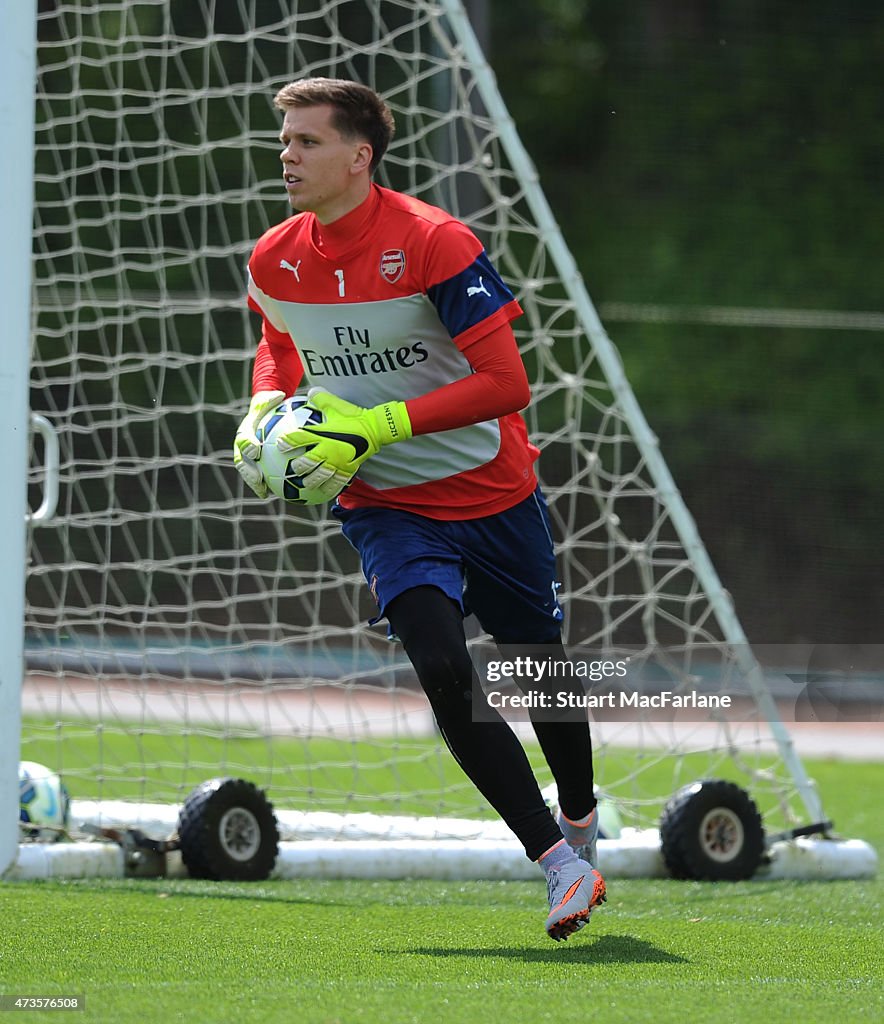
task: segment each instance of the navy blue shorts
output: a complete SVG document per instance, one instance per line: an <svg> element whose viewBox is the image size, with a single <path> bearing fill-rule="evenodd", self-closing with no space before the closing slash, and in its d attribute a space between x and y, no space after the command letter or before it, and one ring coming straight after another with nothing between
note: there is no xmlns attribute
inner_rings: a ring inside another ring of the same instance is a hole
<svg viewBox="0 0 884 1024"><path fill-rule="evenodd" d="M491 516L459 521L443 521L393 509L363 508L348 510L335 505L334 515L341 520L344 535L359 553L364 575L383 618L388 603L408 589L428 585L436 586L460 605L465 615L474 614L485 631L501 643L549 643L559 638L563 614L557 598L555 554L546 503L539 486L531 496L508 510Z"/></svg>

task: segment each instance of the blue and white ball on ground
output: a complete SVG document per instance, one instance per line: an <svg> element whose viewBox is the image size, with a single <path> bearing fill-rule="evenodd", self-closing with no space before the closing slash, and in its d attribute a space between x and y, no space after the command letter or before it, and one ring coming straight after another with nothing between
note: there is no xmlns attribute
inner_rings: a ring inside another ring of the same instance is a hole
<svg viewBox="0 0 884 1024"><path fill-rule="evenodd" d="M321 424L324 420L324 414L310 405L306 395L296 395L286 399L266 415L256 429L256 435L262 446L258 462L269 489L275 495L290 503L305 505L315 505L328 504L332 499L318 491L305 486L303 480L292 470L292 461L314 446L310 445L282 453L276 444L280 437L308 424Z"/></svg>
<svg viewBox="0 0 884 1024"><path fill-rule="evenodd" d="M20 819L23 835L28 839L49 842L59 840L68 829L70 818L70 798L67 790L59 775L46 766L35 762L21 761L19 767Z"/></svg>

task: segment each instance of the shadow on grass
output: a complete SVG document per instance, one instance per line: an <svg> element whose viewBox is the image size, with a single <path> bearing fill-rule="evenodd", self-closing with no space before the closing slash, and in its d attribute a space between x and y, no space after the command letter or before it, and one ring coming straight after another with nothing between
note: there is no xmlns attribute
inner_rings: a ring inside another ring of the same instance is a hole
<svg viewBox="0 0 884 1024"><path fill-rule="evenodd" d="M193 899L216 902L245 901L257 904L280 904L296 906L335 907L352 907L352 901L344 898L338 900L330 899L323 892L315 897L294 895L275 881L259 882L233 882L183 878L150 878L53 879L7 883L25 886L43 885L47 888L64 888L71 896L77 891L86 896L96 891L115 892L118 897L131 896L141 899L148 895L160 899Z"/></svg>
<svg viewBox="0 0 884 1024"><path fill-rule="evenodd" d="M601 964L624 963L688 963L688 959L662 949L647 941L626 935L604 935L589 943L582 939L573 945L538 948L512 946L492 947L418 947L406 950L384 950L388 954L428 956L444 958L456 957L497 958L520 960L525 962L550 963L572 962Z"/></svg>

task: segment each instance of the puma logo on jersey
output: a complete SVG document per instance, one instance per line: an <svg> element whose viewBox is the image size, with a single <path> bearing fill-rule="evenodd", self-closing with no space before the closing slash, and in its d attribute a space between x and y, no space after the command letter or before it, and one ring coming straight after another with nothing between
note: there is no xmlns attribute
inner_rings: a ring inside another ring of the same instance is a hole
<svg viewBox="0 0 884 1024"><path fill-rule="evenodd" d="M286 269L292 272L297 282L300 282L299 269L302 261L299 259L295 265L290 264L286 259L282 259L279 265L281 269Z"/></svg>
<svg viewBox="0 0 884 1024"><path fill-rule="evenodd" d="M480 294L484 294L490 298L491 296L490 292L485 287L483 281L483 277L479 275L478 282L478 286L468 286L466 293L469 298Z"/></svg>

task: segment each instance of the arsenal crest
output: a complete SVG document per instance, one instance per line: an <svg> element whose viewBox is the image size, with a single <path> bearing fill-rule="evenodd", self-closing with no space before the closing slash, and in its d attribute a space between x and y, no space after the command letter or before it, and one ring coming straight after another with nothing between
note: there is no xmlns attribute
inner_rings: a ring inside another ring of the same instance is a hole
<svg viewBox="0 0 884 1024"><path fill-rule="evenodd" d="M379 268L382 277L390 283L396 283L405 271L406 260L404 251L400 249L398 250L387 250L381 255Z"/></svg>

